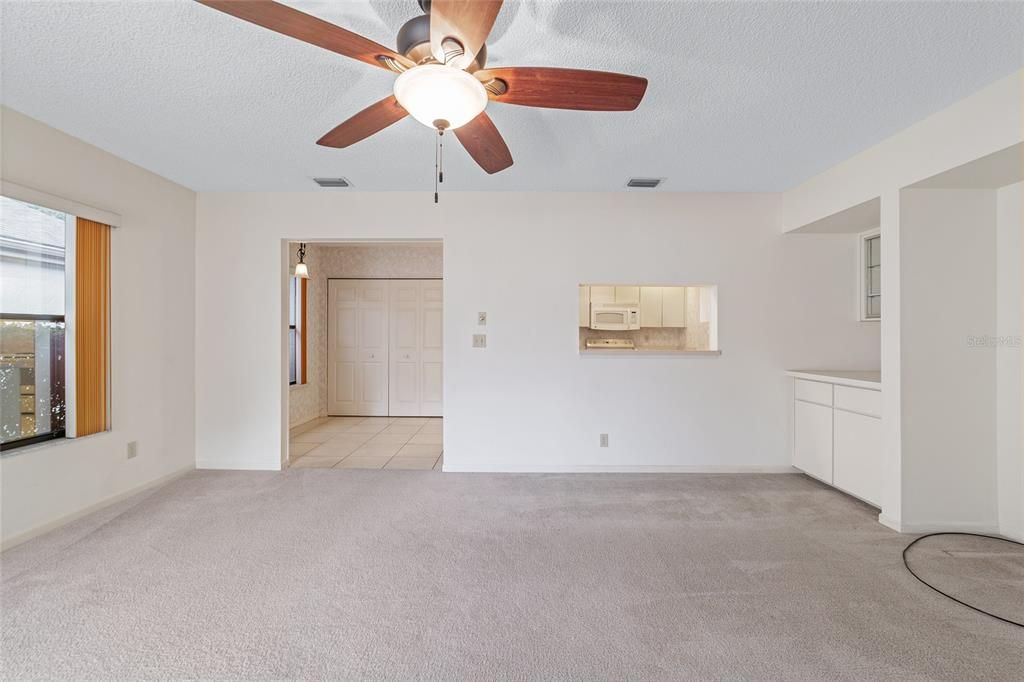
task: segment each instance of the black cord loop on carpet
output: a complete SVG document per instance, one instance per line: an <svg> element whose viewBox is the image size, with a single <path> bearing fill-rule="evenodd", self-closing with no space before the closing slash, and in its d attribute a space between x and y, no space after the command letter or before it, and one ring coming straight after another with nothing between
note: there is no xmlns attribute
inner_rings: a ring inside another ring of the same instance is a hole
<svg viewBox="0 0 1024 682"><path fill-rule="evenodd" d="M909 572L920 582L934 591L954 601L975 611L1009 624L1024 628L1024 623L1005 618L972 605L953 596L939 589L922 578L910 567L907 557L908 551L916 544L922 540L931 537L949 535L979 537L997 540L1024 547L1024 543L998 536L966 532L937 532L927 534L917 538L908 544L904 549L902 555L904 565Z"/></svg>

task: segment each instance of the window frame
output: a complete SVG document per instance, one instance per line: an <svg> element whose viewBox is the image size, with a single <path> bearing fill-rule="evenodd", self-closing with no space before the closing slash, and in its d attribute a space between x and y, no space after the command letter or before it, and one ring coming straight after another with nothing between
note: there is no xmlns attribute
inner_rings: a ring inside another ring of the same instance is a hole
<svg viewBox="0 0 1024 682"><path fill-rule="evenodd" d="M290 344L289 353L289 368L294 362L295 370L295 380L289 379L289 387L296 387L308 384L307 373L307 346L306 331L307 327L308 279L291 275L289 285L289 340ZM292 332L294 332L294 344L290 343Z"/></svg>
<svg viewBox="0 0 1024 682"><path fill-rule="evenodd" d="M870 285L869 268L877 267L881 272L881 261L875 266L869 265L868 250L872 241L877 240L881 249L881 230L878 228L858 234L858 276L857 280L858 320L864 322L881 322L881 303L882 295L880 281L878 294L871 294L869 290ZM870 316L868 304L869 298L879 298L879 311L877 316Z"/></svg>
<svg viewBox="0 0 1024 682"><path fill-rule="evenodd" d="M0 310L0 318L8 320L44 322L59 322L63 324L64 359L61 377L64 411L60 427L47 432L24 437L0 443L0 453L6 454L21 447L68 439L68 421L73 405L73 381L69 382L69 374L75 370L71 358L73 354L68 339L72 334L73 314L69 314L68 310L73 307L74 295L74 227L76 223L76 216L65 211L37 201L28 201L5 191L2 196L18 202L42 207L65 214L65 227L64 264L63 268L65 297L64 314L38 313L6 313ZM51 380L51 402L56 395L53 391L54 385ZM68 253L73 254L70 259Z"/></svg>

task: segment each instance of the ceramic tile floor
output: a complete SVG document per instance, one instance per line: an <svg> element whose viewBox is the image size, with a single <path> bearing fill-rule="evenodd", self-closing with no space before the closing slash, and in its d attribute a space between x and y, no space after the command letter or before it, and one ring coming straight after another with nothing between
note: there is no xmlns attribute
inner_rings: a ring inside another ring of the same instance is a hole
<svg viewBox="0 0 1024 682"><path fill-rule="evenodd" d="M441 418L400 417L329 417L310 430L291 436L289 446L290 468L348 468L441 470L443 447Z"/></svg>

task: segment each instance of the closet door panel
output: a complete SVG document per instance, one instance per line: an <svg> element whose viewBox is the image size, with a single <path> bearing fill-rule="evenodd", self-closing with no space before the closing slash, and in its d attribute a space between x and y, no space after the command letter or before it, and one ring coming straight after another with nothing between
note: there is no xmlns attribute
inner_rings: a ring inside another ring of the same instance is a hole
<svg viewBox="0 0 1024 682"><path fill-rule="evenodd" d="M358 414L370 416L386 416L388 412L388 305L389 282L381 280L362 280L359 289L359 301L361 317L359 326L361 363L361 394Z"/></svg>
<svg viewBox="0 0 1024 682"><path fill-rule="evenodd" d="M423 282L423 320L420 341L421 356L420 371L421 399L420 416L443 416L443 394L442 390L443 366L443 285L441 281L428 280Z"/></svg>
<svg viewBox="0 0 1024 682"><path fill-rule="evenodd" d="M368 280L330 280L328 286L328 413L332 415L355 415L378 416L387 415L388 405L388 330L387 307L388 282Z"/></svg>
<svg viewBox="0 0 1024 682"><path fill-rule="evenodd" d="M421 300L421 284L419 280L393 281L391 298L390 359L390 372L389 381L390 387L389 412L390 416L419 416L419 393L418 368L420 356L418 345L419 331L422 323Z"/></svg>
<svg viewBox="0 0 1024 682"><path fill-rule="evenodd" d="M329 307L328 312L328 414L349 415L357 414L357 406L360 390L358 385L359 365L359 325L358 286L357 282L330 280L328 284Z"/></svg>

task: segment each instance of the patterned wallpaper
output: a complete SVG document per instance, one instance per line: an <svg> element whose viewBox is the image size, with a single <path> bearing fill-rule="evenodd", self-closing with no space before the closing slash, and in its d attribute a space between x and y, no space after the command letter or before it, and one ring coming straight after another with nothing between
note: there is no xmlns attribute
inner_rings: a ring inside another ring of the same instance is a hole
<svg viewBox="0 0 1024 682"><path fill-rule="evenodd" d="M321 310L326 311L326 282L321 283L317 275L321 268L320 252L313 244L307 247L305 260L311 274L307 294L307 374L308 384L289 387L289 426L294 426L304 423L321 415L320 404L320 386L323 382L320 378L325 368L323 346L325 318L315 312ZM290 244L289 276L297 260L296 252L299 244Z"/></svg>
<svg viewBox="0 0 1024 682"><path fill-rule="evenodd" d="M439 278L443 276L442 247L440 241L421 244L364 244L337 246L329 245L315 245L322 264L322 271L326 277L345 278Z"/></svg>
<svg viewBox="0 0 1024 682"><path fill-rule="evenodd" d="M420 244L348 244L344 245L308 244L305 262L309 265L311 278L308 287L308 332L307 385L291 388L289 395L289 426L295 426L327 414L327 282L328 278L440 278L443 274L443 248L440 241ZM290 249L290 267L294 266L298 244L291 244Z"/></svg>

